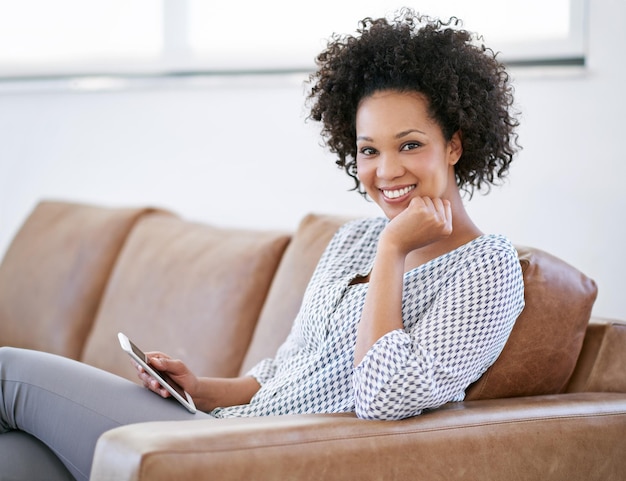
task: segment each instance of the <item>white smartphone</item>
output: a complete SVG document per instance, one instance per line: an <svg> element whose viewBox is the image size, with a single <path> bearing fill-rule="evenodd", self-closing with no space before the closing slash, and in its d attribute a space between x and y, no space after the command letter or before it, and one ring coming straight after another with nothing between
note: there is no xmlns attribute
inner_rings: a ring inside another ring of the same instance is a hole
<svg viewBox="0 0 626 481"><path fill-rule="evenodd" d="M125 351L147 372L153 377L178 401L189 411L195 414L197 410L191 396L185 391L165 373L162 372L149 365L147 357L135 344L131 342L127 336L120 332L118 337L121 347Z"/></svg>

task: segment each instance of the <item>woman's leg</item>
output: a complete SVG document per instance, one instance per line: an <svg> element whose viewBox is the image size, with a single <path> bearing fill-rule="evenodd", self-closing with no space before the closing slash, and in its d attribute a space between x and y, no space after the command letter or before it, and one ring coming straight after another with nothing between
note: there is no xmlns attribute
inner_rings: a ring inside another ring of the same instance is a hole
<svg viewBox="0 0 626 481"><path fill-rule="evenodd" d="M48 446L77 479L88 479L96 442L102 433L116 427L127 424L148 421L173 420L187 420L211 417L204 413L191 414L173 399L163 399L141 386L112 374L78 362L46 353L5 347L0 349L0 433L15 430L23 431L35 437Z"/></svg>
<svg viewBox="0 0 626 481"><path fill-rule="evenodd" d="M74 481L74 478L67 469L47 446L27 433L20 431L12 431L0 435L0 481Z"/></svg>

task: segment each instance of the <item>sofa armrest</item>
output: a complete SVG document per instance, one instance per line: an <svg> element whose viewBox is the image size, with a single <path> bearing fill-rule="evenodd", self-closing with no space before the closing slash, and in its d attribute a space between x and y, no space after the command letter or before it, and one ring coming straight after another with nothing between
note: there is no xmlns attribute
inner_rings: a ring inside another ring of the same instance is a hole
<svg viewBox="0 0 626 481"><path fill-rule="evenodd" d="M135 424L115 429L104 434L97 443L91 481L188 480L274 480L419 479L436 480L479 479L483 480L522 479L557 480L626 479L626 395L613 393L575 393L558 395L451 403L437 410L404 421L363 421L350 414L304 415L241 419L225 419Z"/></svg>
<svg viewBox="0 0 626 481"><path fill-rule="evenodd" d="M569 381L566 392L617 392L626 393L626 321L622 320L599 318L591 318L576 367Z"/></svg>

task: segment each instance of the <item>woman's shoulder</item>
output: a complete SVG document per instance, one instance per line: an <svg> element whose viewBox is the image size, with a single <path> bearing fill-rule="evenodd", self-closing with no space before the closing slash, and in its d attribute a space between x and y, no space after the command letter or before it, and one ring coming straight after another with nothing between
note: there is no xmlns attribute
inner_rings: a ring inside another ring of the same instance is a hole
<svg viewBox="0 0 626 481"><path fill-rule="evenodd" d="M503 234L483 234L467 244L470 250L479 251L494 251L505 252L517 255L517 252L511 240Z"/></svg>
<svg viewBox="0 0 626 481"><path fill-rule="evenodd" d="M471 270L477 270L479 271L494 265L506 265L510 268L514 268L519 265L517 250L509 238L500 234L484 234L459 247L440 258L438 264L450 267L454 265L461 267L473 266Z"/></svg>
<svg viewBox="0 0 626 481"><path fill-rule="evenodd" d="M518 271L521 269L517 250L511 240L507 237L501 234L486 234L478 237L468 243L455 251L454 253L459 261L464 261L470 264L475 264L475 268L479 271L485 269L490 270L494 269L498 270L502 269L509 272Z"/></svg>

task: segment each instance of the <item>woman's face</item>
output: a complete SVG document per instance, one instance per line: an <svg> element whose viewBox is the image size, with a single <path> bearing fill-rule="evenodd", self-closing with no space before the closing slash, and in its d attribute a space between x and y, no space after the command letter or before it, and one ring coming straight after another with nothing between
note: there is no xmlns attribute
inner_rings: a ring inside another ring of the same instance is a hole
<svg viewBox="0 0 626 481"><path fill-rule="evenodd" d="M358 106L356 117L357 159L357 174L366 192L381 208L390 220L407 207L412 197L449 198L454 191L458 192L454 174L454 166L461 156L462 148L459 134L455 133L450 141L446 141L440 127L428 114L428 104L423 96L415 92L379 91L363 99Z"/></svg>

